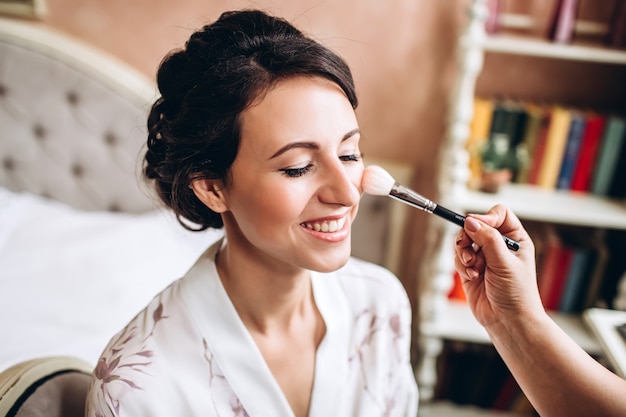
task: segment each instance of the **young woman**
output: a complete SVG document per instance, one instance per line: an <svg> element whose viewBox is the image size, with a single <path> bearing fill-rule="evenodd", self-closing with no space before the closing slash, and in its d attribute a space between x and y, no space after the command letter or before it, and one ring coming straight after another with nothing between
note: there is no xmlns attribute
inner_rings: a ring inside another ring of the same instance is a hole
<svg viewBox="0 0 626 417"><path fill-rule="evenodd" d="M148 120L149 136L144 169L164 203L175 211L184 226L191 229L224 228L224 238L207 250L190 271L163 291L108 344L97 365L88 397L87 416L298 416L416 416L417 390L409 358L411 312L407 296L398 280L384 268L350 258L350 226L357 213L363 169L359 147L360 131L354 110L358 103L350 70L342 59L286 22L258 11L225 12L218 20L193 34L184 48L169 55L160 66L157 79L161 96L154 105Z"/></svg>

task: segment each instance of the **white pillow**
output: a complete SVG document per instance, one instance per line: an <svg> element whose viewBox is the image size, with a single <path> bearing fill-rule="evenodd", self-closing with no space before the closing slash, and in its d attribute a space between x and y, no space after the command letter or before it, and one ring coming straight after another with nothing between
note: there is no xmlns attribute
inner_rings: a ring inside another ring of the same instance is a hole
<svg viewBox="0 0 626 417"><path fill-rule="evenodd" d="M209 245L222 235L222 231L190 232L180 226L171 212L162 210L140 215L120 213L79 211L63 204L33 195L14 193L0 187L0 370L22 360L45 355L74 355L95 364L100 353L113 334L119 330L161 290L183 274Z"/></svg>

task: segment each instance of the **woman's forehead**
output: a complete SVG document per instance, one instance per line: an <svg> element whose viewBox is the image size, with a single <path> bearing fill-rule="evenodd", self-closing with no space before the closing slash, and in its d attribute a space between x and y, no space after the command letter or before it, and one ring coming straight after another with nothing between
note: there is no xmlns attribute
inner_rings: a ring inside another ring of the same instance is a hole
<svg viewBox="0 0 626 417"><path fill-rule="evenodd" d="M334 136L340 141L347 132L358 128L354 111L344 92L337 84L319 77L298 77L281 81L241 114L241 146L248 145L258 149L265 147L269 157L281 147L290 142L315 141Z"/></svg>

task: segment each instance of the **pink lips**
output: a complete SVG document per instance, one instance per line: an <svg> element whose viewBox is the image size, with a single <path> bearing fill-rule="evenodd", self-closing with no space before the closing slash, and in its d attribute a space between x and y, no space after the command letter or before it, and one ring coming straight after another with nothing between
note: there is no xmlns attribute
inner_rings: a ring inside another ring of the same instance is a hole
<svg viewBox="0 0 626 417"><path fill-rule="evenodd" d="M349 234L349 223L347 220L347 215L339 218L319 220L309 222L305 222L301 224L304 230L316 238L329 242L339 242L345 240Z"/></svg>

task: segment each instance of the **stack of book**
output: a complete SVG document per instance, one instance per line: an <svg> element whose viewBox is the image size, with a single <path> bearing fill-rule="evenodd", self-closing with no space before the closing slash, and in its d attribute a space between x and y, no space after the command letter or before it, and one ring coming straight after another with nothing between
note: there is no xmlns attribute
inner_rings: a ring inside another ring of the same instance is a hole
<svg viewBox="0 0 626 417"><path fill-rule="evenodd" d="M626 243L626 231L609 230L554 224L524 220L524 225L535 245L537 277L537 281L542 302L547 310L571 314L580 314L586 309L593 307L613 308L615 298L618 294L620 281L626 272L626 259L623 255L623 248Z"/></svg>
<svg viewBox="0 0 626 417"><path fill-rule="evenodd" d="M486 33L493 34L509 31L520 33L529 32L538 32L543 33L545 38L555 43L566 44L582 41L586 43L596 43L611 48L626 48L626 0L616 0L599 5L592 1L584 2L577 0L554 0L545 3L544 10L549 14L549 18L545 21L536 17L519 13L520 6L512 2L505 2L501 0L488 0L487 5L489 13L485 23Z"/></svg>
<svg viewBox="0 0 626 417"><path fill-rule="evenodd" d="M543 188L587 192L600 196L621 199L626 198L626 113L607 113L573 108L557 104L548 104L492 99L476 97L474 101L474 114L471 126L471 133L466 146L470 154L470 168L472 175L471 187L481 175L480 150L494 136L510 138L510 148L515 148L523 156L524 164L515 174L514 182L532 184Z"/></svg>
<svg viewBox="0 0 626 417"><path fill-rule="evenodd" d="M459 405L474 406L484 409L508 411L518 415L536 415L535 411L493 346L455 341L445 341L442 353L438 359L438 377L435 389L435 399L449 401Z"/></svg>

